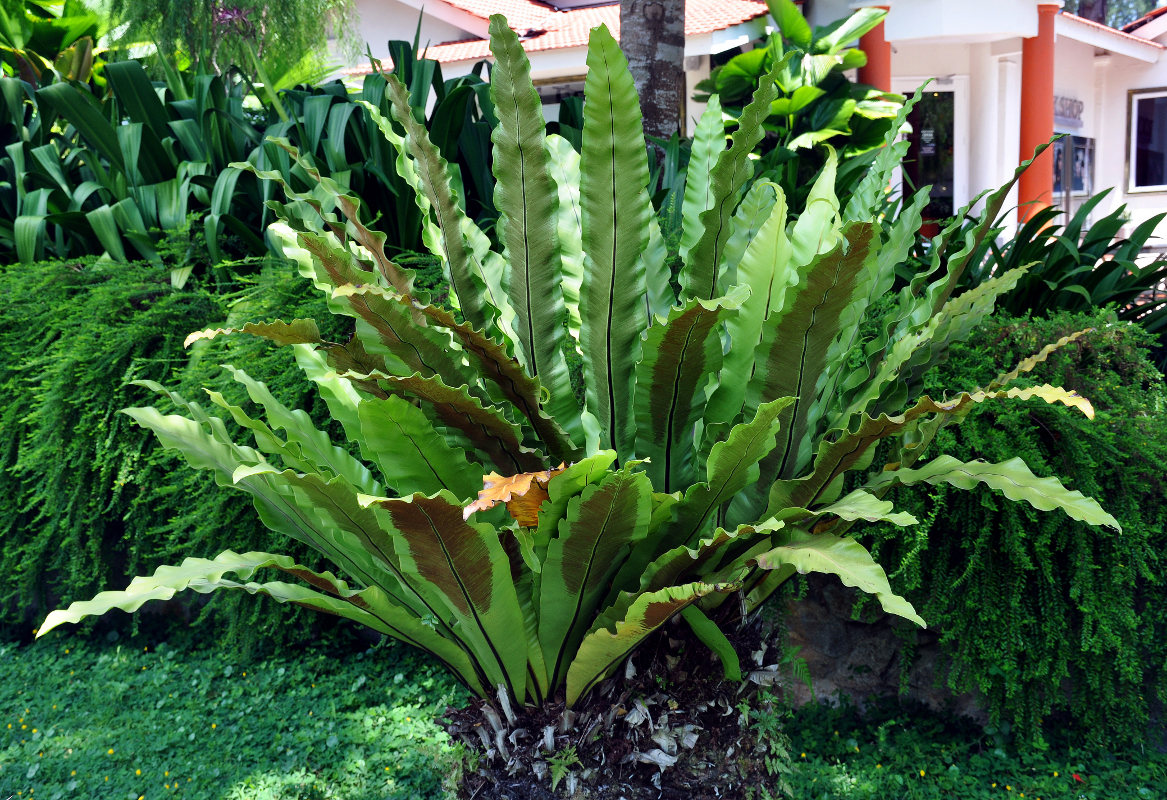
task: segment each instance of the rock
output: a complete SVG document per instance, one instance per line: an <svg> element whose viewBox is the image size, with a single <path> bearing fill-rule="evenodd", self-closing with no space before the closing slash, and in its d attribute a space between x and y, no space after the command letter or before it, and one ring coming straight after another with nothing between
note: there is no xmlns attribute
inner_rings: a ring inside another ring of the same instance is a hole
<svg viewBox="0 0 1167 800"><path fill-rule="evenodd" d="M805 661L813 682L813 692L797 679L789 682L791 700L795 705L836 700L841 693L860 706L873 697L899 694L904 651L895 629L904 623L886 615L869 622L857 621L851 617L857 590L843 586L837 579L813 575L808 577L808 591L806 597L788 602L784 622L787 644L800 648L797 657ZM944 710L982 720L987 719L982 700L977 694L954 695L943 683L938 635L935 631L918 631L909 668L906 697L938 710Z"/></svg>

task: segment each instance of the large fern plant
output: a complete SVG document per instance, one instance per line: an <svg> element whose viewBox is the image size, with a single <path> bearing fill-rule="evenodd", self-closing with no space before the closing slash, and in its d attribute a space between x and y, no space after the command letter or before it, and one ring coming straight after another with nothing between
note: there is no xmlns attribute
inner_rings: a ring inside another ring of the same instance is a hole
<svg viewBox="0 0 1167 800"><path fill-rule="evenodd" d="M128 611L181 590L241 589L346 617L433 653L480 696L537 704L559 697L574 705L662 623L681 613L735 676L736 656L715 623L754 609L795 573L825 572L875 595L886 611L924 624L863 547L843 533L857 520L915 521L880 497L894 483L986 484L1010 497L1096 524L1117 525L1095 502L1013 462L918 461L936 431L988 398L1038 398L1091 411L1087 401L1054 387L1007 388L1029 360L981 391L935 400L913 391L950 342L968 334L1021 274L1015 269L953 299L949 295L963 263L959 256L915 279L869 341L861 337L862 324L911 246L928 192L919 193L886 233L874 216L905 145L889 142L845 208L834 197L835 158L830 156L800 217L789 220L782 192L766 182L752 183L751 155L774 97L774 80L763 81L727 144L720 121L704 120L693 149L684 199L678 294L647 190L649 167L632 78L617 44L603 26L590 37L582 154L546 130L521 43L500 16L491 22L492 95L499 122L493 136L501 253L464 214L453 175L410 108L407 89L390 76L393 118L379 120L425 219L424 239L447 271L451 308L431 305L386 253L384 237L361 225L357 200L327 178L273 206L285 222L268 231L356 330L347 342L324 341L312 320L247 324L239 330L290 346L361 458L330 441L302 412L283 408L261 384L228 366L266 420L212 392L208 397L253 437L253 445L238 444L222 419L171 393L183 416L137 407L126 412L223 484L250 493L265 525L317 548L343 573L314 572L279 554L226 552L211 560L194 558L50 615L39 633L117 607ZM892 461L869 473L876 443L891 438ZM264 568L279 569L293 581L257 581ZM963 252L973 252L988 223L969 233ZM992 220L1007 186L985 200ZM582 362L582 382L572 379L572 362Z"/></svg>

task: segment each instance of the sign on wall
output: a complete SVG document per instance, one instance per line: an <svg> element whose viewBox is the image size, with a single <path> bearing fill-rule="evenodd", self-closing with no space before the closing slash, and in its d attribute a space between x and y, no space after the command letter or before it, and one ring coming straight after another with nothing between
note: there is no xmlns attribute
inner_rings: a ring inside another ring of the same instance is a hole
<svg viewBox="0 0 1167 800"><path fill-rule="evenodd" d="M1054 107L1054 117L1055 125L1065 128L1082 128L1083 122L1084 102L1075 98L1055 95L1053 99Z"/></svg>

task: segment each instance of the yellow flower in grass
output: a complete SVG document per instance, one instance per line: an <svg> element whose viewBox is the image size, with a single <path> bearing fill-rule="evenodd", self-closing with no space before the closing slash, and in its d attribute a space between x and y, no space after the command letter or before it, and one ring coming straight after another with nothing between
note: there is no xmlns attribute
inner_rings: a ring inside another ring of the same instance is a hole
<svg viewBox="0 0 1167 800"><path fill-rule="evenodd" d="M920 777L924 777L926 774L925 770L921 769L919 772Z"/></svg>

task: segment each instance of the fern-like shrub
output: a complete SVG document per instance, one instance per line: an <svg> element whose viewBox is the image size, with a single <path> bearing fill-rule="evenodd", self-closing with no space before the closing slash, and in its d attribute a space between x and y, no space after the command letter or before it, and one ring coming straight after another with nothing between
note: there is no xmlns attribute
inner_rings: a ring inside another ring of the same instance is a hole
<svg viewBox="0 0 1167 800"><path fill-rule="evenodd" d="M763 80L727 144L723 131L702 124L687 171L677 292L647 190L649 172L633 80L615 40L603 25L591 32L581 153L547 135L522 43L500 15L491 19L492 95L500 121L492 139L501 250L463 212L446 161L412 111L406 86L390 75L391 118L366 105L400 155L395 163L426 219L423 238L449 281L448 306L417 291L415 273L388 257L385 237L361 223L361 201L314 169L288 141L274 142L319 183L307 194L254 163L238 167L281 185L287 200L269 203L282 222L267 230L354 333L336 337L307 317L196 331L188 344L243 332L294 348L298 364L322 394L345 442L276 399L262 382L232 366L253 407L207 393L222 417L153 381L138 382L182 409L178 416L143 406L125 412L221 485L251 494L263 524L319 551L337 570L324 572L282 553L225 551L212 560L195 556L49 615L39 631L190 590L258 593L346 618L430 652L513 725L515 706L575 705L613 674L632 650L677 614L721 660L725 678L741 679L740 659L719 625L733 625L797 573L824 572L874 595L886 611L922 625L914 609L892 591L883 570L846 531L858 521L916 522L880 498L895 484L987 485L1011 498L1099 525L1120 527L1094 500L1031 473L1022 461L921 460L935 434L982 402L1037 398L1093 416L1088 400L1054 386L1012 387L1013 381L1072 338L1055 343L971 393L919 395L920 378L991 312L995 298L1015 286L1023 267L954 298L961 259L926 270L902 293L870 342L859 337L873 303L886 295L919 222L926 194L915 196L885 238L874 211L906 147L890 134L863 183L844 206L834 192L838 158L830 149L801 216L791 220L781 187L749 180L779 65ZM487 753L510 759L503 719L494 711ZM877 442L898 442L882 468L873 461ZM583 406L566 354L581 358ZM1001 208L1008 184L984 199L990 216ZM288 580L251 580L272 567ZM843 495L847 473L866 473ZM966 241L971 253L988 223Z"/></svg>
<svg viewBox="0 0 1167 800"><path fill-rule="evenodd" d="M179 459L156 446L153 437L117 413L139 391L126 383L138 379L169 380L193 393L206 386L234 397L235 382L217 366L225 362L246 363L288 405L309 407L310 385L291 365L290 355L244 337L208 342L193 354L182 350L182 340L191 328L224 320L229 313L321 313L322 302L288 279L289 267L271 264L253 287L227 295L208 287L171 288L168 266L105 264L85 260L0 267L0 408L0 592L0 630L7 636L26 636L47 605L89 595L102 585L122 585L143 566L179 555L193 538L212 550L244 539L257 548L271 539L243 499L220 491L208 476L181 468ZM209 609L231 637L243 644L259 619L287 618L290 607L236 602L226 596ZM304 635L305 625L285 625L279 631L289 640Z"/></svg>
<svg viewBox="0 0 1167 800"><path fill-rule="evenodd" d="M989 321L970 343L952 347L951 360L928 379L935 386L969 388L993 373L993 364L1029 353L1037 346L1090 326L1098 329L1058 351L1026 377L1029 382L1059 384L1093 399L1097 418L1088 423L1049 404L997 405L980 407L959 427L945 428L936 444L958 458L1020 456L1040 475L1058 475L1080 492L1103 499L1122 525L1122 533L1086 526L1063 515L1044 514L989 492L966 493L939 486L928 496L899 491L894 501L923 521L919 529L883 529L876 556L891 565L895 583L942 633L940 643L948 659L947 683L956 690L980 689L994 717L1007 720L1030 737L1040 736L1041 720L1062 714L1098 740L1131 739L1143 736L1152 703L1163 695L1163 665L1167 658L1164 575L1167 540L1167 500L1163 466L1167 461L1167 391L1147 352L1155 339L1138 325L1112 321L1114 315L1061 312L1048 319L1011 318Z"/></svg>

